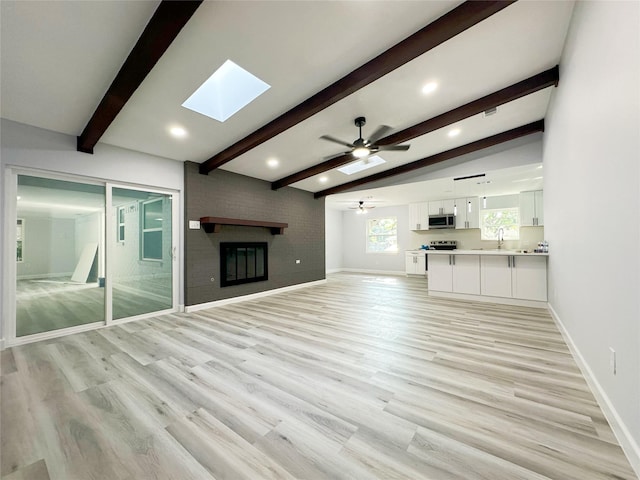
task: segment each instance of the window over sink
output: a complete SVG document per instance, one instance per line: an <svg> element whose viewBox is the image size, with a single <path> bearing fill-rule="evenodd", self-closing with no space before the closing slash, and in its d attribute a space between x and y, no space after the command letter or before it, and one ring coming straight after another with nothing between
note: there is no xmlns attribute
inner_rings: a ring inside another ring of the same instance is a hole
<svg viewBox="0 0 640 480"><path fill-rule="evenodd" d="M502 227L504 236L503 240L519 240L520 218L519 207L514 207L510 208L481 209L480 216L481 240L498 240L498 233Z"/></svg>

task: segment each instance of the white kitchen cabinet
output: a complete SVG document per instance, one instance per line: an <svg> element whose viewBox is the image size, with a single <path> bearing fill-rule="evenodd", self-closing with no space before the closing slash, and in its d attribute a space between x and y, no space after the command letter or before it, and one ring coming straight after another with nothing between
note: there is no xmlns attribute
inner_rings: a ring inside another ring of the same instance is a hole
<svg viewBox="0 0 640 480"><path fill-rule="evenodd" d="M411 252L406 252L406 275L420 275L425 276L426 270L426 257L424 252L413 251Z"/></svg>
<svg viewBox="0 0 640 480"><path fill-rule="evenodd" d="M496 255L494 256L481 256L481 294L489 296L512 298L524 300L547 301L547 262L546 257L540 257L516 255Z"/></svg>
<svg viewBox="0 0 640 480"><path fill-rule="evenodd" d="M478 255L452 255L430 255L429 262L429 290L480 295L480 261Z"/></svg>
<svg viewBox="0 0 640 480"><path fill-rule="evenodd" d="M543 190L537 191L521 192L519 197L520 215L520 226L544 226L543 197Z"/></svg>
<svg viewBox="0 0 640 480"><path fill-rule="evenodd" d="M465 198L455 199L454 204L456 213L456 222L455 229L461 229L480 228L479 211L479 207L480 205L478 197L469 197Z"/></svg>
<svg viewBox="0 0 640 480"><path fill-rule="evenodd" d="M428 288L429 290L445 292L451 292L453 288L453 272L451 263L451 255L429 255L428 264Z"/></svg>
<svg viewBox="0 0 640 480"><path fill-rule="evenodd" d="M546 257L513 256L511 261L512 281L512 294L514 298L530 300L547 301L547 261Z"/></svg>
<svg viewBox="0 0 640 480"><path fill-rule="evenodd" d="M452 291L456 293L473 294L480 295L480 259L478 255L452 255L453 269L452 279L453 283Z"/></svg>
<svg viewBox="0 0 640 480"><path fill-rule="evenodd" d="M427 201L422 203L415 203L409 204L409 224L410 230L428 230L428 216L429 214Z"/></svg>
<svg viewBox="0 0 640 480"><path fill-rule="evenodd" d="M505 297L512 298L512 285L511 256L505 255L485 256L483 255L481 259L481 294L486 296Z"/></svg>
<svg viewBox="0 0 640 480"><path fill-rule="evenodd" d="M454 199L450 199L446 200L440 200L432 201L428 202L428 215L434 215L453 214L455 201Z"/></svg>

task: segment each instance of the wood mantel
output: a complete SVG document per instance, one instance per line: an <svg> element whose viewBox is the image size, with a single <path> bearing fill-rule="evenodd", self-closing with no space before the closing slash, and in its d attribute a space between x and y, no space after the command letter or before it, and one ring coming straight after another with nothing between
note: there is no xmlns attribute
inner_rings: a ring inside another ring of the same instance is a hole
<svg viewBox="0 0 640 480"><path fill-rule="evenodd" d="M270 222L255 220L238 219L218 217L201 217L200 222L206 233L216 233L220 232L221 226L224 225L247 226L256 227L262 227L269 228L272 235L280 235L284 233L284 229L288 227L288 223Z"/></svg>

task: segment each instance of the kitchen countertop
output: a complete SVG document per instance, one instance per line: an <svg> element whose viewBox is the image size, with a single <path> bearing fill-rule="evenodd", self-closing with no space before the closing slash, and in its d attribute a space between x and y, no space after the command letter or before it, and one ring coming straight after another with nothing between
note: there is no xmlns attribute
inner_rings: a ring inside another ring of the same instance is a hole
<svg viewBox="0 0 640 480"><path fill-rule="evenodd" d="M476 249L466 250L462 249L448 250L441 250L430 249L423 251L430 255L449 255L453 254L458 255L502 255L533 256L549 256L549 253L533 253L535 252L525 253L521 250L495 249Z"/></svg>

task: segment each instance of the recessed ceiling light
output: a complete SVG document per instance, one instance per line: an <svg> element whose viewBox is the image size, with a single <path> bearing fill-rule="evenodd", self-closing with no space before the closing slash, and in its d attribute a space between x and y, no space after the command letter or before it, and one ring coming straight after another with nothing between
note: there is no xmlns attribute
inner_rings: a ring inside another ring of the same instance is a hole
<svg viewBox="0 0 640 480"><path fill-rule="evenodd" d="M263 81L230 60L226 60L182 105L182 106L221 122L225 121L271 87Z"/></svg>
<svg viewBox="0 0 640 480"><path fill-rule="evenodd" d="M268 159L266 163L271 168L275 168L279 165L279 161L277 159L273 158L269 159Z"/></svg>
<svg viewBox="0 0 640 480"><path fill-rule="evenodd" d="M173 136L177 138L183 138L187 136L187 131L183 128L178 126L174 126L169 129L169 133Z"/></svg>
<svg viewBox="0 0 640 480"><path fill-rule="evenodd" d="M345 174L350 175L386 162L384 159L376 155L374 155L369 157L349 164L345 166L337 169Z"/></svg>
<svg viewBox="0 0 640 480"><path fill-rule="evenodd" d="M449 137L453 137L458 136L461 132L461 130L457 128L456 128L449 131L448 134Z"/></svg>
<svg viewBox="0 0 640 480"><path fill-rule="evenodd" d="M325 183L330 179L326 176L323 176L318 179L318 181L321 183Z"/></svg>
<svg viewBox="0 0 640 480"><path fill-rule="evenodd" d="M538 169L542 169L543 167L543 165L540 165L536 168Z"/></svg>
<svg viewBox="0 0 640 480"><path fill-rule="evenodd" d="M429 82L424 85L421 90L423 94L427 95L433 92L437 89L438 85L436 82Z"/></svg>

